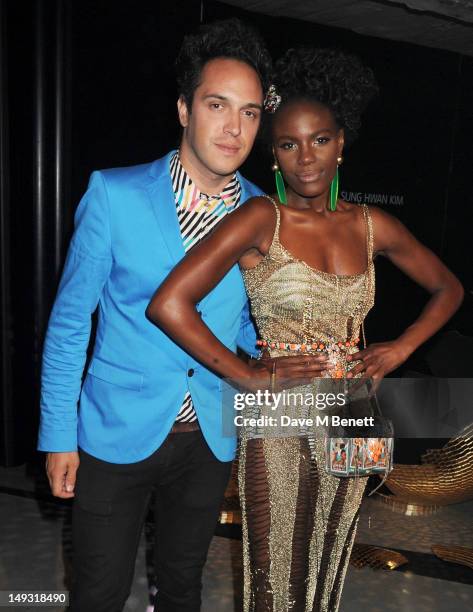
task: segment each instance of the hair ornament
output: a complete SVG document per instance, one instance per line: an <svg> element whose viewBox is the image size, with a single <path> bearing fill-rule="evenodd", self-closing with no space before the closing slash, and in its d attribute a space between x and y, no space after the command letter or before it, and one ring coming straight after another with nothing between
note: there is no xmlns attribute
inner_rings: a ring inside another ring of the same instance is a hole
<svg viewBox="0 0 473 612"><path fill-rule="evenodd" d="M281 103L281 96L277 94L277 92L274 84L271 84L266 94L263 105L265 111L271 113L276 112Z"/></svg>

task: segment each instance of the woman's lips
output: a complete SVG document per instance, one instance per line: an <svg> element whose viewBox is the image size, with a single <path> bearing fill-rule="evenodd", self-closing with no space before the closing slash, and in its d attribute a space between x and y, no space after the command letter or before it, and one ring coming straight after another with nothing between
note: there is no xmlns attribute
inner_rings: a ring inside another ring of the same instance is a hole
<svg viewBox="0 0 473 612"><path fill-rule="evenodd" d="M319 180L323 174L323 171L317 171L319 172L315 172L296 174L297 178L302 182L305 183L313 182Z"/></svg>

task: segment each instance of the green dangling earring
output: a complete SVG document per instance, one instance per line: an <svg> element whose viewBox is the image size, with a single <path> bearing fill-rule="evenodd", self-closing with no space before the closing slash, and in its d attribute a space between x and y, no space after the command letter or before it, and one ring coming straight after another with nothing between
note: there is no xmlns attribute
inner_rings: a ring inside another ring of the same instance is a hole
<svg viewBox="0 0 473 612"><path fill-rule="evenodd" d="M338 198L339 186L339 177L338 166L342 164L343 159L341 156L337 158L337 167L335 175L331 183L330 188L330 211L334 212L336 210Z"/></svg>
<svg viewBox="0 0 473 612"><path fill-rule="evenodd" d="M277 188L278 197L280 201L283 205L287 205L287 198L285 188L284 180L280 171L279 166L276 161L271 168L275 172L276 190Z"/></svg>

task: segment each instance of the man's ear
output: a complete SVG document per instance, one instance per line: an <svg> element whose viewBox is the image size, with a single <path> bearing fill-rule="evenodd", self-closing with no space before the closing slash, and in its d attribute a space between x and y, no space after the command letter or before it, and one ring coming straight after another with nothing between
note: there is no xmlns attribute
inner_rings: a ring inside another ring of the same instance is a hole
<svg viewBox="0 0 473 612"><path fill-rule="evenodd" d="M187 127L189 119L189 112L187 104L183 95L180 95L177 103L178 115L180 124L183 128Z"/></svg>

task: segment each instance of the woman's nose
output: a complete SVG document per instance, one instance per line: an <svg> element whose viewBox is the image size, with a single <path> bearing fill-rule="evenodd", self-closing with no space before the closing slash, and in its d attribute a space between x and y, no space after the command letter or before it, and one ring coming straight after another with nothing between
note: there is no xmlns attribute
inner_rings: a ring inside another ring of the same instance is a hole
<svg viewBox="0 0 473 612"><path fill-rule="evenodd" d="M298 162L302 165L307 165L313 163L316 159L316 153L313 147L301 147Z"/></svg>

